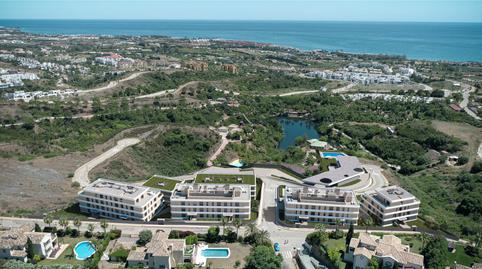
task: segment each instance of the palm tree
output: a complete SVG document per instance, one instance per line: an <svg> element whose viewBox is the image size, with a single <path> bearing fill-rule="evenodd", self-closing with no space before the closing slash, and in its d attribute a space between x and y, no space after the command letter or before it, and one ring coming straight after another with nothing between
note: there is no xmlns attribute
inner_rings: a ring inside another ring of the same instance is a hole
<svg viewBox="0 0 482 269"><path fill-rule="evenodd" d="M226 217L222 217L221 220L221 222L223 229L222 233L224 237L225 234L225 227L229 222L229 221Z"/></svg>
<svg viewBox="0 0 482 269"><path fill-rule="evenodd" d="M74 219L73 223L76 228L77 226L77 229L80 233L80 227L82 224L81 220L79 218L75 218L77 219Z"/></svg>
<svg viewBox="0 0 482 269"><path fill-rule="evenodd" d="M69 220L65 218L60 218L58 222L61 227L63 227L64 230L66 230L69 225Z"/></svg>
<svg viewBox="0 0 482 269"><path fill-rule="evenodd" d="M100 225L100 227L103 229L104 233L104 237L106 233L106 231L109 225L106 220L101 220Z"/></svg>
<svg viewBox="0 0 482 269"><path fill-rule="evenodd" d="M248 223L247 226L246 236L252 235L257 232L258 228L257 230L256 224L252 223Z"/></svg>
<svg viewBox="0 0 482 269"><path fill-rule="evenodd" d="M52 217L50 215L46 215L48 216L45 216L43 220L46 225L50 228L50 225L53 221Z"/></svg>
<svg viewBox="0 0 482 269"><path fill-rule="evenodd" d="M426 243L427 243L429 239L429 235L425 232L423 232L420 234L421 244L422 242L421 249L423 249L424 248Z"/></svg>
<svg viewBox="0 0 482 269"><path fill-rule="evenodd" d="M235 218L233 221L233 224L236 229L236 234L238 237L239 233L239 228L243 225L241 220L239 218Z"/></svg>
<svg viewBox="0 0 482 269"><path fill-rule="evenodd" d="M260 230L256 233L255 238L256 245L266 245L270 244L270 235L268 231L266 230Z"/></svg>
<svg viewBox="0 0 482 269"><path fill-rule="evenodd" d="M87 227L87 230L92 234L95 229L95 227L93 223L89 223Z"/></svg>

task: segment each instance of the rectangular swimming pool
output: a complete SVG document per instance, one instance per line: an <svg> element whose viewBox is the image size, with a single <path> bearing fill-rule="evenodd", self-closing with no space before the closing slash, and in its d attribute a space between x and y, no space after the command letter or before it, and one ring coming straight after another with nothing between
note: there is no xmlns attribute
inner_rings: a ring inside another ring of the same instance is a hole
<svg viewBox="0 0 482 269"><path fill-rule="evenodd" d="M321 153L322 157L327 158L335 158L341 156L346 156L346 154L341 152L323 152Z"/></svg>
<svg viewBox="0 0 482 269"><path fill-rule="evenodd" d="M209 258L227 258L230 256L230 252L229 248L206 248L201 251L201 255L204 257Z"/></svg>

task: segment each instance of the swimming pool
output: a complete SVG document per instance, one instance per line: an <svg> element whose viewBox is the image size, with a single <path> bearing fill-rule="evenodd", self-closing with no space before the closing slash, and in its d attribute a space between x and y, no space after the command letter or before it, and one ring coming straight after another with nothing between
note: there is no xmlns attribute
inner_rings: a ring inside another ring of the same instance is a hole
<svg viewBox="0 0 482 269"><path fill-rule="evenodd" d="M230 256L230 252L229 248L206 248L201 251L201 255L204 257L209 258L227 258Z"/></svg>
<svg viewBox="0 0 482 269"><path fill-rule="evenodd" d="M244 166L244 162L238 159L236 160L235 160L230 163L228 164L233 167L240 168Z"/></svg>
<svg viewBox="0 0 482 269"><path fill-rule="evenodd" d="M89 258L96 252L95 247L90 241L82 241L77 244L74 249L74 252L77 260L85 260Z"/></svg>
<svg viewBox="0 0 482 269"><path fill-rule="evenodd" d="M341 156L346 156L346 154L341 152L323 152L321 153L322 157L327 158L335 158Z"/></svg>

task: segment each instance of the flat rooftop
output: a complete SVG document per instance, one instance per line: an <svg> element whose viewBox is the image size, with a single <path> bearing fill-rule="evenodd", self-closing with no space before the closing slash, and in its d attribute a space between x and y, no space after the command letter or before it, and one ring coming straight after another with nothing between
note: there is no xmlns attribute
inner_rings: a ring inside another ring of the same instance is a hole
<svg viewBox="0 0 482 269"><path fill-rule="evenodd" d="M121 199L134 200L138 198L144 194L146 194L139 203L142 203L158 193L148 188L143 186L110 180L104 179L99 179L86 186L81 192L81 194L87 192L105 195L117 197Z"/></svg>
<svg viewBox="0 0 482 269"><path fill-rule="evenodd" d="M157 176L153 176L147 180L143 185L144 186L157 189L160 189L168 191L172 191L177 183L180 183L180 181L170 179Z"/></svg>
<svg viewBox="0 0 482 269"><path fill-rule="evenodd" d="M398 186L388 186L386 187L382 187L375 190L375 193L379 195L389 201L403 200L408 199L416 199L416 197L409 192L402 188Z"/></svg>
<svg viewBox="0 0 482 269"><path fill-rule="evenodd" d="M308 187L287 187L285 196L288 202L310 203L323 204L338 204L353 205L357 205L357 201L354 192L345 190L335 189L329 188L331 189Z"/></svg>
<svg viewBox="0 0 482 269"><path fill-rule="evenodd" d="M198 183L190 184L181 183L176 185L176 187L172 194L171 199L204 200L212 201L215 200L239 200L250 201L251 197L250 190L247 186L243 185L223 184L196 184Z"/></svg>
<svg viewBox="0 0 482 269"><path fill-rule="evenodd" d="M197 173L195 179L195 183L216 184L242 184L255 185L255 174L253 170L233 168L210 167Z"/></svg>
<svg viewBox="0 0 482 269"><path fill-rule="evenodd" d="M336 156L337 165L335 167L331 166L329 167L329 171L323 172L319 174L303 179L303 182L312 185L320 184L324 185L331 186L341 183L346 180L363 174L364 170L361 165L357 157L351 156Z"/></svg>

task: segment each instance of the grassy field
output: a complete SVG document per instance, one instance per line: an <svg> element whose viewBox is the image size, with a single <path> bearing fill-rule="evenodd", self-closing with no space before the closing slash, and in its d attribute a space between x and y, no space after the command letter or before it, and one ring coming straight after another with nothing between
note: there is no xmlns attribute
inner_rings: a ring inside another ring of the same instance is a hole
<svg viewBox="0 0 482 269"><path fill-rule="evenodd" d="M216 174L198 174L196 177L195 183L205 183L226 184L245 184L254 185L255 183L255 179L254 175L238 175Z"/></svg>
<svg viewBox="0 0 482 269"><path fill-rule="evenodd" d="M176 184L181 182L179 181L173 180L165 178L158 177L156 176L152 176L148 181L143 184L145 186L149 187L154 188L171 191L174 189Z"/></svg>
<svg viewBox="0 0 482 269"><path fill-rule="evenodd" d="M217 269L220 268L224 268L228 269L234 268L236 261L240 261L240 266L237 268L243 268L244 264L244 258L249 255L251 247L248 245L237 243L220 243L216 244L209 244L209 248L215 248L226 247L230 249L230 257L226 259L207 259L207 263L211 265L209 268Z"/></svg>
<svg viewBox="0 0 482 269"><path fill-rule="evenodd" d="M320 168L321 172L324 172L329 171L329 166L337 165L336 164L336 159L334 158L320 158Z"/></svg>

